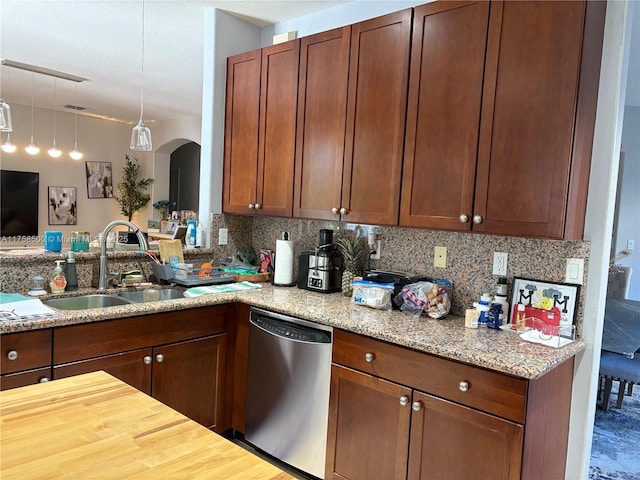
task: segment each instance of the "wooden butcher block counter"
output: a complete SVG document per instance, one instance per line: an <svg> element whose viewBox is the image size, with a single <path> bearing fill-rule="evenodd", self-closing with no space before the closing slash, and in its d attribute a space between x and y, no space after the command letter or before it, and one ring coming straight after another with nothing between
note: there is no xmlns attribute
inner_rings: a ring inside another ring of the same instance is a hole
<svg viewBox="0 0 640 480"><path fill-rule="evenodd" d="M281 480L294 478L279 469L132 387L100 371L45 383L5 391L0 393L0 476L3 480L47 478L160 479L268 479Z"/></svg>

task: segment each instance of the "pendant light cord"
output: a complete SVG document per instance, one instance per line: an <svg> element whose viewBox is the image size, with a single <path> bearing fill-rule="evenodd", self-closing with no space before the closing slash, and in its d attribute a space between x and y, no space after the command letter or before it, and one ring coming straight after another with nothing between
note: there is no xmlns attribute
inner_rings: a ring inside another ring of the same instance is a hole
<svg viewBox="0 0 640 480"><path fill-rule="evenodd" d="M31 133L33 139L34 125L34 79L35 75L32 71L32 84L31 113L31 125L32 129Z"/></svg>
<svg viewBox="0 0 640 480"><path fill-rule="evenodd" d="M56 79L54 76L54 87L53 108L53 135L54 141L55 143L56 131L56 95L57 91L56 84Z"/></svg>
<svg viewBox="0 0 640 480"><path fill-rule="evenodd" d="M141 98L140 102L142 107L140 108L141 112L140 118L143 119L143 107L144 85L144 52L145 36L144 34L145 4L144 0L142 2L142 39L141 46L142 44L141 58L142 62L141 69Z"/></svg>
<svg viewBox="0 0 640 480"><path fill-rule="evenodd" d="M77 81L75 84L75 103L76 103L75 107L74 124L75 122L74 133L74 141L76 145L73 147L77 146L77 113L78 109L77 94Z"/></svg>

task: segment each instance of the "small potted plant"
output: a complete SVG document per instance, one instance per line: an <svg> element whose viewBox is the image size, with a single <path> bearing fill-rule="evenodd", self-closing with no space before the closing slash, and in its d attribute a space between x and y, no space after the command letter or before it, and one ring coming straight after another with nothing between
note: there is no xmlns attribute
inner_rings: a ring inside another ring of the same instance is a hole
<svg viewBox="0 0 640 480"><path fill-rule="evenodd" d="M171 201L167 200L160 200L152 205L157 210L161 213L161 220L165 221L170 219L170 213L172 209L176 207L176 202Z"/></svg>

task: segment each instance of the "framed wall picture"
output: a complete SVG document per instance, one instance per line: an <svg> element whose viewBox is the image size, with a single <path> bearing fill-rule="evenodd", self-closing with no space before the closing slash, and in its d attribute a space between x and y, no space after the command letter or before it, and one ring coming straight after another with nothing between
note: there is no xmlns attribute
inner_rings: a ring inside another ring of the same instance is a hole
<svg viewBox="0 0 640 480"><path fill-rule="evenodd" d="M77 225L77 192L76 187L68 187L48 186L48 225Z"/></svg>
<svg viewBox="0 0 640 480"><path fill-rule="evenodd" d="M111 162L94 162L86 161L86 168L87 192L89 198L113 198L113 190L112 169Z"/></svg>
<svg viewBox="0 0 640 480"><path fill-rule="evenodd" d="M575 324L580 285L575 284L555 283L518 277L514 277L512 287L511 310L509 318L511 323L515 323L515 319L518 304L523 304L525 308L525 318L535 317L548 325L567 326Z"/></svg>

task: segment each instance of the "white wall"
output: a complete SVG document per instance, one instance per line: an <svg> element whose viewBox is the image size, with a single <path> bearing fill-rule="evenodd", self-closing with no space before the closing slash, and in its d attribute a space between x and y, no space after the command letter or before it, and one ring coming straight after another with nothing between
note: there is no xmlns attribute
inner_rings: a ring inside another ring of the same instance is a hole
<svg viewBox="0 0 640 480"><path fill-rule="evenodd" d="M621 150L623 154L620 167L620 179L612 255L628 248L628 240L634 240L635 247L630 256L621 259L616 263L632 267L632 272L629 293L629 299L640 300L640 191L638 187L640 183L640 106L625 106L622 136L622 145ZM636 28L640 30L640 25ZM640 90L637 85L636 89Z"/></svg>
<svg viewBox="0 0 640 480"><path fill-rule="evenodd" d="M585 239L591 242L582 335L587 344L586 350L577 355L574 371L566 478L570 480L586 479L588 475L594 422L606 288L614 209L622 124L627 60L624 53L629 51L629 2L608 2L605 27L597 110L585 227Z"/></svg>

